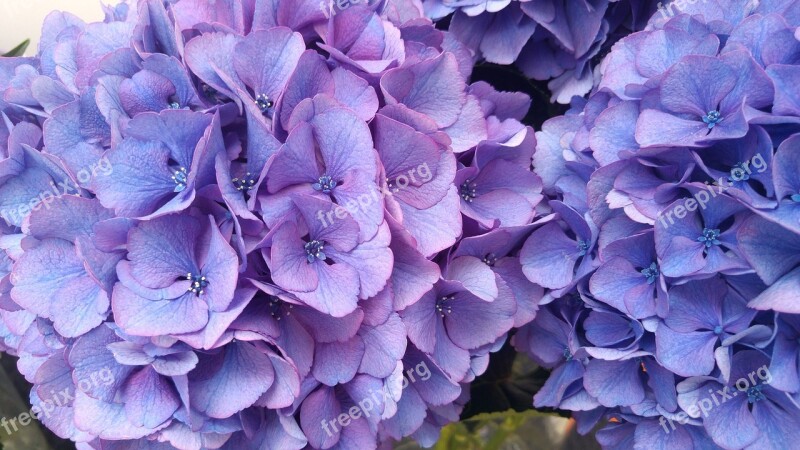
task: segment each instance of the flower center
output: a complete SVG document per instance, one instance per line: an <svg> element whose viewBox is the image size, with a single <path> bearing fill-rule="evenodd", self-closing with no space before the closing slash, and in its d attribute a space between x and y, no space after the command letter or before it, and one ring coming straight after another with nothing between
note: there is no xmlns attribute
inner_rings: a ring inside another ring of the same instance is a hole
<svg viewBox="0 0 800 450"><path fill-rule="evenodd" d="M270 295L269 300L270 315L279 321L284 317L289 316L293 307L293 305L285 302L278 298Z"/></svg>
<svg viewBox="0 0 800 450"><path fill-rule="evenodd" d="M758 401L763 400L767 397L762 393L762 385L751 386L747 391L748 401L751 404L755 403Z"/></svg>
<svg viewBox="0 0 800 450"><path fill-rule="evenodd" d="M746 181L750 179L750 176L746 168L743 163L738 163L732 167L730 171L730 175L727 180L732 183L738 181Z"/></svg>
<svg viewBox="0 0 800 450"><path fill-rule="evenodd" d="M723 331L723 327L720 325L716 325L718 326L715 326L714 330L713 330L716 335L721 335Z"/></svg>
<svg viewBox="0 0 800 450"><path fill-rule="evenodd" d="M449 296L443 296L438 299L435 307L437 311L443 319L447 314L452 314L452 306L448 304L455 298L454 294Z"/></svg>
<svg viewBox="0 0 800 450"><path fill-rule="evenodd" d="M468 179L462 183L460 187L460 196L465 202L471 203L477 196L476 187L477 185L470 179Z"/></svg>
<svg viewBox="0 0 800 450"><path fill-rule="evenodd" d="M583 240L579 240L577 244L577 249L579 252L579 256L583 256L586 255L587 251L589 248L589 242Z"/></svg>
<svg viewBox="0 0 800 450"><path fill-rule="evenodd" d="M791 198L791 200L797 203L800 203L800 193L796 194L792 194L790 198Z"/></svg>
<svg viewBox="0 0 800 450"><path fill-rule="evenodd" d="M650 266L639 271L647 280L647 284L653 284L656 280L660 273L656 262L652 262Z"/></svg>
<svg viewBox="0 0 800 450"><path fill-rule="evenodd" d="M188 172L186 168L181 166L175 171L171 178L175 182L176 186L174 189L174 192L181 192L185 190L187 185Z"/></svg>
<svg viewBox="0 0 800 450"><path fill-rule="evenodd" d="M704 228L701 236L697 238L697 241L703 243L707 249L715 245L719 245L722 243L717 239L720 235L720 229L714 229Z"/></svg>
<svg viewBox="0 0 800 450"><path fill-rule="evenodd" d="M232 182L238 191L242 192L246 192L252 190L256 182L251 173L247 172L245 176L241 178L233 178Z"/></svg>
<svg viewBox="0 0 800 450"><path fill-rule="evenodd" d="M181 109L181 105L177 102L173 101L174 102L170 102L168 106L169 108L174 110Z"/></svg>
<svg viewBox="0 0 800 450"><path fill-rule="evenodd" d="M496 263L498 258L492 253L487 253L482 259L483 262L487 265L491 267L493 267Z"/></svg>
<svg viewBox="0 0 800 450"><path fill-rule="evenodd" d="M314 190L322 192L329 195L338 184L337 182L327 175L322 175L324 176L320 176L317 182L312 184L312 187Z"/></svg>
<svg viewBox="0 0 800 450"><path fill-rule="evenodd" d="M273 107L275 103L265 94L259 94L256 98L255 102L260 111L264 114L268 114Z"/></svg>
<svg viewBox="0 0 800 450"><path fill-rule="evenodd" d="M716 124L720 123L723 119L719 111L717 110L713 110L708 112L705 116L702 117L703 122L707 124L708 129L712 129Z"/></svg>
<svg viewBox="0 0 800 450"><path fill-rule="evenodd" d="M304 245L305 250L307 254L307 260L309 264L314 262L317 260L325 261L327 258L324 252L324 242L316 240L312 240Z"/></svg>
<svg viewBox="0 0 800 450"><path fill-rule="evenodd" d="M195 275L189 272L186 277L187 280L191 281L191 284L188 290L188 292L194 293L198 297L204 293L204 289L211 283L205 276L199 275Z"/></svg>
<svg viewBox="0 0 800 450"><path fill-rule="evenodd" d="M569 361L573 359L573 355L571 353L570 349L567 347L565 347L562 352L563 355L566 361Z"/></svg>

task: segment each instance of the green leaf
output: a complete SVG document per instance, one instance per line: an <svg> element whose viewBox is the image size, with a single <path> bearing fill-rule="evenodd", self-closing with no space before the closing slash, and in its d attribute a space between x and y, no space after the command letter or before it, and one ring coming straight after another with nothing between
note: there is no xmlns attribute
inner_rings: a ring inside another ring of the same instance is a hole
<svg viewBox="0 0 800 450"><path fill-rule="evenodd" d="M2 55L4 57L16 57L24 55L24 54L28 47L30 43L30 39L27 39L8 52Z"/></svg>

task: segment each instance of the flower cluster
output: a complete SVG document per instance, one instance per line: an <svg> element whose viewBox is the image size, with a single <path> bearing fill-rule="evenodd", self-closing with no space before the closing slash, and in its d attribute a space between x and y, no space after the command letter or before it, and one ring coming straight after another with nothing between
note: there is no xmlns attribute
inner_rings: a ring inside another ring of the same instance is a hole
<svg viewBox="0 0 800 450"><path fill-rule="evenodd" d="M800 423L798 358L800 274L800 105L797 86L800 82L800 3L793 1L756 2L711 0L689 3L672 18L656 13L645 30L621 39L602 63L599 84L589 99L574 102L570 113L547 121L538 136L534 165L544 181L544 192L565 210L558 220L533 232L539 245L520 254L527 278L551 290L554 300L514 337L515 344L553 372L533 404L572 410L582 431L591 430L601 419L609 420L597 437L606 448L742 449L743 448L795 448Z"/></svg>
<svg viewBox="0 0 800 450"><path fill-rule="evenodd" d="M0 59L0 143L0 334L3 350L19 356L19 369L34 386L30 398L42 422L59 436L76 441L81 449L142 448L157 449L374 448L382 441L412 436L425 444L434 442L442 425L457 419L469 395L464 386L486 369L490 353L501 347L511 329L532 321L544 290L524 277L518 253L539 219L542 182L530 169L535 143L534 130L519 123L531 103L525 94L498 92L485 82L469 83L472 53L449 33L437 30L412 1L355 5L332 16L308 1L138 0L107 8L104 22L88 24L67 13L52 13L46 20L37 57ZM111 375L106 383L82 383L99 372ZM74 393L54 403L53 392Z"/></svg>
<svg viewBox="0 0 800 450"><path fill-rule="evenodd" d="M583 96L594 87L595 80L593 72L597 63L620 37L643 28L647 20L656 9L656 2L651 0L466 0L422 0L427 16L437 21L451 14L449 30L474 52L475 59L503 65L516 65L528 78L547 82L554 101L566 104L575 96Z"/></svg>

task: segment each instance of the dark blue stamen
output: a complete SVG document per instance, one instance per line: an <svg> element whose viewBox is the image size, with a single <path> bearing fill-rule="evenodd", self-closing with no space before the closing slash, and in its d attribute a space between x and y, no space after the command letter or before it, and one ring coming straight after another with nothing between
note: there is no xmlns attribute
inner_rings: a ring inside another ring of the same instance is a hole
<svg viewBox="0 0 800 450"><path fill-rule="evenodd" d="M730 171L730 175L727 180L732 183L739 181L746 181L750 179L750 176L747 169L743 163L738 163L732 167Z"/></svg>
<svg viewBox="0 0 800 450"><path fill-rule="evenodd" d="M751 404L755 403L758 401L763 400L767 397L762 393L762 385L751 386L747 391L748 401Z"/></svg>
<svg viewBox="0 0 800 450"><path fill-rule="evenodd" d="M205 276L199 275L195 275L189 272L185 278L191 282L188 292L194 293L197 297L204 293L204 289L211 283Z"/></svg>
<svg viewBox="0 0 800 450"><path fill-rule="evenodd" d="M712 129L716 124L720 123L723 119L719 111L717 110L713 110L708 112L705 116L702 117L703 122L708 125L708 129Z"/></svg>
<svg viewBox="0 0 800 450"><path fill-rule="evenodd" d="M333 190L333 189L339 184L328 175L324 175L319 177L318 182L312 184L312 188L317 191L320 191L326 194L330 194Z"/></svg>
<svg viewBox="0 0 800 450"><path fill-rule="evenodd" d="M451 295L449 296L443 296L437 299L435 307L440 316L444 318L446 314L452 314L452 307L448 303L453 300L454 300L455 296Z"/></svg>
<svg viewBox="0 0 800 450"><path fill-rule="evenodd" d="M471 203L477 196L476 187L478 186L470 179L468 179L462 183L460 187L460 196L465 202Z"/></svg>
<svg viewBox="0 0 800 450"><path fill-rule="evenodd" d="M259 94L256 98L255 102L262 114L268 114L273 107L275 103L265 94Z"/></svg>
<svg viewBox="0 0 800 450"><path fill-rule="evenodd" d="M652 262L650 266L646 268L640 270L640 273L647 278L647 284L653 284L656 280L660 274L658 267L656 262Z"/></svg>
<svg viewBox="0 0 800 450"><path fill-rule="evenodd" d="M175 174L171 177L177 186L174 188L174 192L181 192L185 190L187 185L188 173L185 167L180 167L173 173Z"/></svg>
<svg viewBox="0 0 800 450"><path fill-rule="evenodd" d="M573 359L573 355L571 353L569 348L567 347L565 347L562 352L562 354L567 362Z"/></svg>
<svg viewBox="0 0 800 450"><path fill-rule="evenodd" d="M293 309L293 305L273 296L269 296L269 303L270 313L272 317L279 321L284 317L291 315L291 310Z"/></svg>
<svg viewBox="0 0 800 450"><path fill-rule="evenodd" d="M255 185L256 181L250 172L247 172L245 176L240 178L233 178L232 182L238 191L243 192L250 191Z"/></svg>
<svg viewBox="0 0 800 450"><path fill-rule="evenodd" d="M170 102L168 106L169 106L169 108L174 110L181 109L181 105L177 102Z"/></svg>
<svg viewBox="0 0 800 450"><path fill-rule="evenodd" d="M316 240L312 240L304 245L307 255L307 259L308 263L312 263L316 261L316 260L325 261L327 258L324 252L324 242Z"/></svg>
<svg viewBox="0 0 800 450"><path fill-rule="evenodd" d="M697 238L697 241L704 243L705 247L709 248L715 245L719 245L722 243L717 239L720 235L720 229L714 229L704 228L701 236Z"/></svg>
<svg viewBox="0 0 800 450"><path fill-rule="evenodd" d="M492 253L488 253L483 257L482 261L486 264L491 267L495 265L497 261L497 257Z"/></svg>
<svg viewBox="0 0 800 450"><path fill-rule="evenodd" d="M579 240L577 244L577 249L579 252L579 256L583 256L586 255L587 251L588 250L590 245L589 242L583 240Z"/></svg>

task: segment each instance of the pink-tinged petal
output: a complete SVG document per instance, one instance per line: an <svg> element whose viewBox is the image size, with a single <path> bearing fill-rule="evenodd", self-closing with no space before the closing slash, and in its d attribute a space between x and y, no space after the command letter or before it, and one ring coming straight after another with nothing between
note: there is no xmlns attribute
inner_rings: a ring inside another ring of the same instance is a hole
<svg viewBox="0 0 800 450"><path fill-rule="evenodd" d="M449 280L458 281L462 283L464 287L476 296L481 299L488 302L495 300L498 296L499 288L496 282L495 275L491 268L478 258L471 256L461 256L451 260L447 267L445 277Z"/></svg>
<svg viewBox="0 0 800 450"><path fill-rule="evenodd" d="M533 282L547 288L557 289L568 285L573 280L575 263L579 257L579 253L576 242L568 238L558 224L550 223L535 231L524 244L520 254L520 258L526 277Z"/></svg>
<svg viewBox="0 0 800 450"><path fill-rule="evenodd" d="M51 200L48 206L31 213L25 230L27 234L41 240L48 238L57 238L73 242L79 235L88 237L94 235L93 228L96 223L114 217L112 212L102 207L96 199L90 199L68 195L64 195Z"/></svg>
<svg viewBox="0 0 800 450"><path fill-rule="evenodd" d="M463 108L455 122L451 125L443 129L452 140L452 148L455 153L462 153L476 146L482 141L486 139L488 134L487 125L478 100L476 97L470 95L466 99Z"/></svg>
<svg viewBox="0 0 800 450"><path fill-rule="evenodd" d="M347 109L341 108L334 108L316 115L312 120L314 127L314 134L328 173L341 176L350 171L359 171L369 178L375 178L377 171L372 136L367 124L355 114Z"/></svg>
<svg viewBox="0 0 800 450"><path fill-rule="evenodd" d="M703 425L716 444L726 448L745 448L750 444L756 442L761 433L753 415L749 410L749 404L745 395L722 402L711 410L708 416L704 418ZM731 424L736 424L735 433L731 429Z"/></svg>
<svg viewBox="0 0 800 450"><path fill-rule="evenodd" d="M302 100L313 97L318 94L327 94L332 96L335 91L334 80L323 58L315 51L307 50L301 56L294 72L287 83L287 87L278 106L279 119L281 124L288 124L292 113L295 108Z"/></svg>
<svg viewBox="0 0 800 450"><path fill-rule="evenodd" d="M300 414L300 424L311 446L317 448L330 448L336 444L339 440L341 435L341 428L336 424L335 420L341 412L341 406L335 395L334 389L326 386L323 386L313 392L306 398L301 407Z"/></svg>
<svg viewBox="0 0 800 450"><path fill-rule="evenodd" d="M315 145L312 127L306 123L302 123L291 130L284 144L278 152L271 164L268 172L267 185L269 192L275 193L289 186L306 183L311 184L317 182L319 177L322 173L323 169L318 162L315 151Z"/></svg>
<svg viewBox="0 0 800 450"><path fill-rule="evenodd" d="M676 332L663 323L656 329L656 355L659 361L664 367L678 375L687 377L694 376L709 375L715 366L714 353L714 347L718 340L716 335L709 331L685 332Z"/></svg>
<svg viewBox="0 0 800 450"><path fill-rule="evenodd" d="M375 115L380 105L375 89L369 85L367 81L348 70L339 67L333 70L332 74L335 86L335 90L334 97L340 102L351 109L358 115L360 119L369 122Z"/></svg>
<svg viewBox="0 0 800 450"><path fill-rule="evenodd" d="M334 260L346 263L357 271L359 283L359 298L364 299L369 298L379 293L384 287L392 272L392 251L388 248L391 239L388 225L383 224L378 230L377 234L369 241L360 244L348 253L341 253L332 249L329 253Z"/></svg>
<svg viewBox="0 0 800 450"><path fill-rule="evenodd" d="M448 336L444 323L440 320L436 320L434 325L435 341L434 349L430 356L453 380L462 380L467 374L470 368L470 354L468 350L463 349L459 346L453 343Z"/></svg>
<svg viewBox="0 0 800 450"><path fill-rule="evenodd" d="M132 78L121 80L118 91L120 103L124 111L128 116L132 117L141 113L151 111L157 112L169 107L170 99L176 92L175 86L168 78L153 72L146 70L138 71Z"/></svg>
<svg viewBox="0 0 800 450"><path fill-rule="evenodd" d="M238 278L239 260L236 253L220 232L213 217L209 217L210 225L210 242L205 255L201 255L202 272L211 282L201 297L208 305L210 311L219 312L226 310L234 298Z"/></svg>
<svg viewBox="0 0 800 450"><path fill-rule="evenodd" d="M275 371L275 380L268 390L255 404L259 406L263 406L272 409L277 409L291 406L296 398L300 395L300 386L301 382L297 372L297 368L289 362L275 355L270 353L269 356Z"/></svg>
<svg viewBox="0 0 800 450"><path fill-rule="evenodd" d="M134 367L119 364L107 346L121 341L112 329L104 324L76 340L68 355L68 363L74 368L72 376L77 388L83 393L91 397L111 402L117 395L121 387L132 371ZM99 374L111 374L105 378L112 380L108 383L80 383L80 380L91 380L93 374L96 378Z"/></svg>
<svg viewBox="0 0 800 450"><path fill-rule="evenodd" d="M201 361L197 368L189 375L191 405L213 418L227 418L251 405L265 393L273 383L275 374L269 357L249 342L235 341L225 346L217 355L210 355Z"/></svg>
<svg viewBox="0 0 800 450"><path fill-rule="evenodd" d="M233 299L226 310L217 312L210 309L208 322L205 327L196 332L187 334L175 335L180 339L195 348L210 349L216 347L220 339L229 328L231 324L241 315L243 311L255 294L255 289L248 286L237 289L233 294Z"/></svg>
<svg viewBox="0 0 800 450"><path fill-rule="evenodd" d="M400 103L413 110L431 117L440 128L451 126L456 122L466 100L466 87L458 71L458 64L453 54L445 53L435 58L418 63L410 67L393 69L387 72L381 79L381 88L389 104Z"/></svg>
<svg viewBox="0 0 800 450"><path fill-rule="evenodd" d="M800 314L800 304L797 300L796 294L800 288L800 267L785 275L748 303L748 307L760 310L772 310L792 314Z"/></svg>
<svg viewBox="0 0 800 450"><path fill-rule="evenodd" d="M317 345L315 349L314 364L312 371L313 376L320 382L329 386L346 383L353 379L365 354L365 344L363 340L360 336L356 336L345 342L341 342L325 343Z"/></svg>
<svg viewBox="0 0 800 450"><path fill-rule="evenodd" d="M201 329L207 324L209 315L208 306L197 298L193 293L188 292L178 298L165 300L149 300L140 296L121 284L117 284L112 295L112 307L116 323L126 332L133 335L148 336L154 336L194 332Z"/></svg>
<svg viewBox="0 0 800 450"><path fill-rule="evenodd" d="M440 270L438 265L424 257L416 248L410 235L398 225L391 221L392 239L390 247L394 256L394 264L392 269L391 284L394 295L394 308L398 311L402 310L418 301L423 295L431 289L440 276Z"/></svg>
<svg viewBox="0 0 800 450"><path fill-rule="evenodd" d="M628 406L640 403L645 397L645 391L638 371L639 363L634 360L622 361L609 361L594 359L587 365L584 377L584 386L588 393L599 400L602 404L612 406Z"/></svg>
<svg viewBox="0 0 800 450"><path fill-rule="evenodd" d="M128 379L121 390L124 400L124 406L127 419L134 425L139 427L152 428L158 427L168 421L181 404L175 389L168 379L160 375L152 367L146 366Z"/></svg>
<svg viewBox="0 0 800 450"><path fill-rule="evenodd" d="M412 235L416 241L418 250L427 257L431 256L442 250L451 246L462 234L462 218L460 212L460 200L456 186L451 186L444 199L431 208L421 210L399 203L402 214L402 222L405 227Z"/></svg>
<svg viewBox="0 0 800 450"><path fill-rule="evenodd" d="M75 424L78 429L92 434L102 439L115 440L138 439L154 433L157 429L136 426L128 420L125 410L125 405L121 403L111 403L91 398L78 390L75 395L74 418Z"/></svg>
<svg viewBox="0 0 800 450"><path fill-rule="evenodd" d="M108 315L109 298L106 292L86 273L83 261L79 258L73 245L63 240L52 239L43 241L39 246L25 252L16 264L12 279L14 283L11 293L17 304L43 317L51 318L57 331L67 337L77 337L98 326Z"/></svg>
<svg viewBox="0 0 800 450"><path fill-rule="evenodd" d="M185 48L185 62L199 78L213 88L231 98L236 98L235 92L236 88L245 89L238 78L230 78L236 73L233 60L236 53L236 47L240 39L237 35L216 32L204 34L189 41ZM226 75L229 80L233 80L237 86L229 86L224 79L219 76L220 72Z"/></svg>
<svg viewBox="0 0 800 450"><path fill-rule="evenodd" d="M336 203L347 210L349 215L358 223L360 232L358 236L360 240L373 239L384 218L383 197L374 181L374 177L364 175L360 172L350 172L335 189L333 193ZM333 220L341 220L337 218Z"/></svg>
<svg viewBox="0 0 800 450"><path fill-rule="evenodd" d="M493 343L513 326L513 317L516 311L516 304L512 295L501 295L492 302L484 301L467 293L455 294L455 299L446 303L451 312L443 313L445 326L450 340L455 344L467 350L474 349L484 345Z"/></svg>
<svg viewBox="0 0 800 450"><path fill-rule="evenodd" d="M296 227L293 223L287 222L277 227L273 240L281 245L273 245L271 249L271 260L269 265L272 271L272 276L276 284L294 292L312 292L318 288L320 282L316 271L312 265L308 263L307 254L304 248L305 243L298 235Z"/></svg>
<svg viewBox="0 0 800 450"><path fill-rule="evenodd" d="M432 290L425 294L420 300L404 309L399 313L406 326L409 340L418 348L425 353L433 353L436 339L437 316L435 307L436 305L436 293Z"/></svg>
<svg viewBox="0 0 800 450"><path fill-rule="evenodd" d="M158 288L172 285L177 279L186 277L189 272L197 275L199 271L196 262L195 246L200 242L202 233L202 223L196 218L185 215L173 215L156 220L140 223L138 227L131 231L129 235L128 245L131 274L142 286L150 288Z"/></svg>
<svg viewBox="0 0 800 450"><path fill-rule="evenodd" d="M277 100L296 66L305 47L302 36L288 28L278 27L263 31L256 31L248 35L236 45L233 60L233 64L241 80L254 91L256 95L267 95L273 102Z"/></svg>
<svg viewBox="0 0 800 450"><path fill-rule="evenodd" d="M329 265L317 260L314 264L309 264L316 273L319 281L315 291L307 293L301 292L294 293L297 297L309 306L334 317L343 317L353 312L357 307L359 287L358 282L358 272L349 264L336 263Z"/></svg>
<svg viewBox="0 0 800 450"><path fill-rule="evenodd" d="M358 372L368 374L378 378L384 378L390 376L396 365L405 353L407 343L405 326L397 314L392 314L385 323L374 327L368 326L363 326L359 333L365 345L365 350Z"/></svg>

